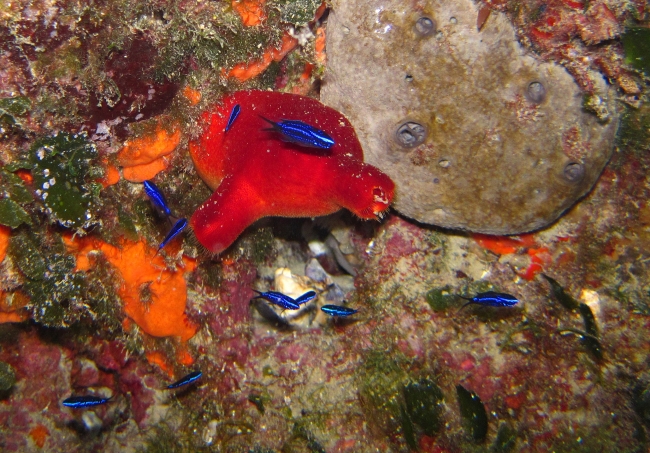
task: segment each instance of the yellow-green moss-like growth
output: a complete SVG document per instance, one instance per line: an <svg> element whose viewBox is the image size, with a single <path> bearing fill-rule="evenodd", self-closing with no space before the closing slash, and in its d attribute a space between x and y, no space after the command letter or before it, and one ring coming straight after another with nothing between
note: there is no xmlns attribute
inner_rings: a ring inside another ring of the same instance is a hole
<svg viewBox="0 0 650 453"><path fill-rule="evenodd" d="M42 237L28 230L24 230L12 236L9 248L9 254L25 278L23 289L29 296L33 319L37 322L49 327L65 327L78 320L82 313L76 308L83 306L84 297L82 293L85 286L85 279L83 274L74 272L75 262L73 257L66 254L62 242L58 241L54 244L48 244L48 253L46 253Z"/></svg>

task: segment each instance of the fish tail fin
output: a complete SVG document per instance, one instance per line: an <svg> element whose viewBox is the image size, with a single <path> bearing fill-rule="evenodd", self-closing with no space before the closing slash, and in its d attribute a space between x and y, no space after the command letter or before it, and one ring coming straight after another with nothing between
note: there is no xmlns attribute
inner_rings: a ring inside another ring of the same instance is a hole
<svg viewBox="0 0 650 453"><path fill-rule="evenodd" d="M271 120L261 115L259 115L260 117L261 118L272 126L273 127L262 129L264 131L277 131L279 130L279 126L277 122Z"/></svg>

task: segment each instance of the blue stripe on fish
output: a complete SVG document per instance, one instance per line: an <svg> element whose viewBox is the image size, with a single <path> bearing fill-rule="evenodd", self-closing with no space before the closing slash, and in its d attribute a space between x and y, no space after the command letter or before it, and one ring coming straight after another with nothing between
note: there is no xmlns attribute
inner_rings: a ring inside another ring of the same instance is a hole
<svg viewBox="0 0 650 453"><path fill-rule="evenodd" d="M305 304L306 303L310 301L316 297L316 292L314 291L308 291L295 299L295 302L299 305Z"/></svg>
<svg viewBox="0 0 650 453"><path fill-rule="evenodd" d="M152 182L146 179L143 183L147 195L155 207L165 214L166 216L170 216L171 212L167 204L163 194L159 188Z"/></svg>
<svg viewBox="0 0 650 453"><path fill-rule="evenodd" d="M273 291L261 292L256 290L252 290L260 294L252 299L262 298L269 302L279 306L285 309L296 310L300 308L299 304L291 297L281 293Z"/></svg>
<svg viewBox="0 0 650 453"><path fill-rule="evenodd" d="M179 234L187 227L188 223L187 219L182 218L177 220L159 246L158 251L165 247L169 242Z"/></svg>
<svg viewBox="0 0 650 453"><path fill-rule="evenodd" d="M190 373L184 377L177 381L171 384L166 387L168 389L172 389L176 388L193 383L203 376L201 371L195 371Z"/></svg>
<svg viewBox="0 0 650 453"><path fill-rule="evenodd" d="M320 308L323 312L331 316L338 317L346 317L354 314L358 312L358 310L347 307L336 305L324 305Z"/></svg>
<svg viewBox="0 0 650 453"><path fill-rule="evenodd" d="M110 398L106 398L89 395L84 396L74 396L66 399L61 403L65 406L72 408L82 408L95 406L99 405L104 404L110 400Z"/></svg>
<svg viewBox="0 0 650 453"><path fill-rule="evenodd" d="M472 298L469 298L461 296L460 297L469 301L469 302L462 306L461 309L471 304L477 304L485 306L500 307L510 307L515 305L520 301L515 297L505 293L500 293L492 291L487 291L489 292L480 293Z"/></svg>
<svg viewBox="0 0 650 453"><path fill-rule="evenodd" d="M271 124L272 128L263 130L274 131L280 133L285 141L288 141L302 146L323 149L330 149L335 143L333 139L327 133L299 120L282 120L278 122L273 121L261 116L261 118Z"/></svg>
<svg viewBox="0 0 650 453"><path fill-rule="evenodd" d="M223 132L227 132L232 126L234 122L237 118L241 112L241 108L239 104L236 104L232 109L226 126Z"/></svg>

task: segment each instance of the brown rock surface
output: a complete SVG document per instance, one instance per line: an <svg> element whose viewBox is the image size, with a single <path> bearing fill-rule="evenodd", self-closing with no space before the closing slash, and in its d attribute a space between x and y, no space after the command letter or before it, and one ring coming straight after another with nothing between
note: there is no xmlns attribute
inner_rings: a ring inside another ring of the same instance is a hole
<svg viewBox="0 0 650 453"><path fill-rule="evenodd" d="M539 61L517 43L514 28L503 14L492 12L479 33L477 29L477 6L470 0L404 2L400 0L335 0L327 27L327 71L321 95L325 103L343 112L356 128L368 162L388 173L397 183L396 210L423 223L493 234L518 234L548 225L591 189L611 155L618 119L614 103L614 94L600 74L593 74L598 93L587 100L571 76L558 64Z"/></svg>

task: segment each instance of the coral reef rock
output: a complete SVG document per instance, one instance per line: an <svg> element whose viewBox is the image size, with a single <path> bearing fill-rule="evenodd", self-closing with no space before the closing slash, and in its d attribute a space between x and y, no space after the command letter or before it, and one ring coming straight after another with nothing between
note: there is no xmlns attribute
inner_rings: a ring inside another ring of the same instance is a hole
<svg viewBox="0 0 650 453"><path fill-rule="evenodd" d="M404 2L400 0L334 1L327 28L328 67L321 94L323 102L343 112L356 129L368 162L387 172L397 185L395 208L403 214L424 223L491 234L514 234L533 230L551 223L592 187L611 155L618 121L613 94L600 74L592 74L597 94L585 95L562 65L539 61L518 44L513 27L504 15L493 11L479 32L477 28L478 8L471 0Z"/></svg>

